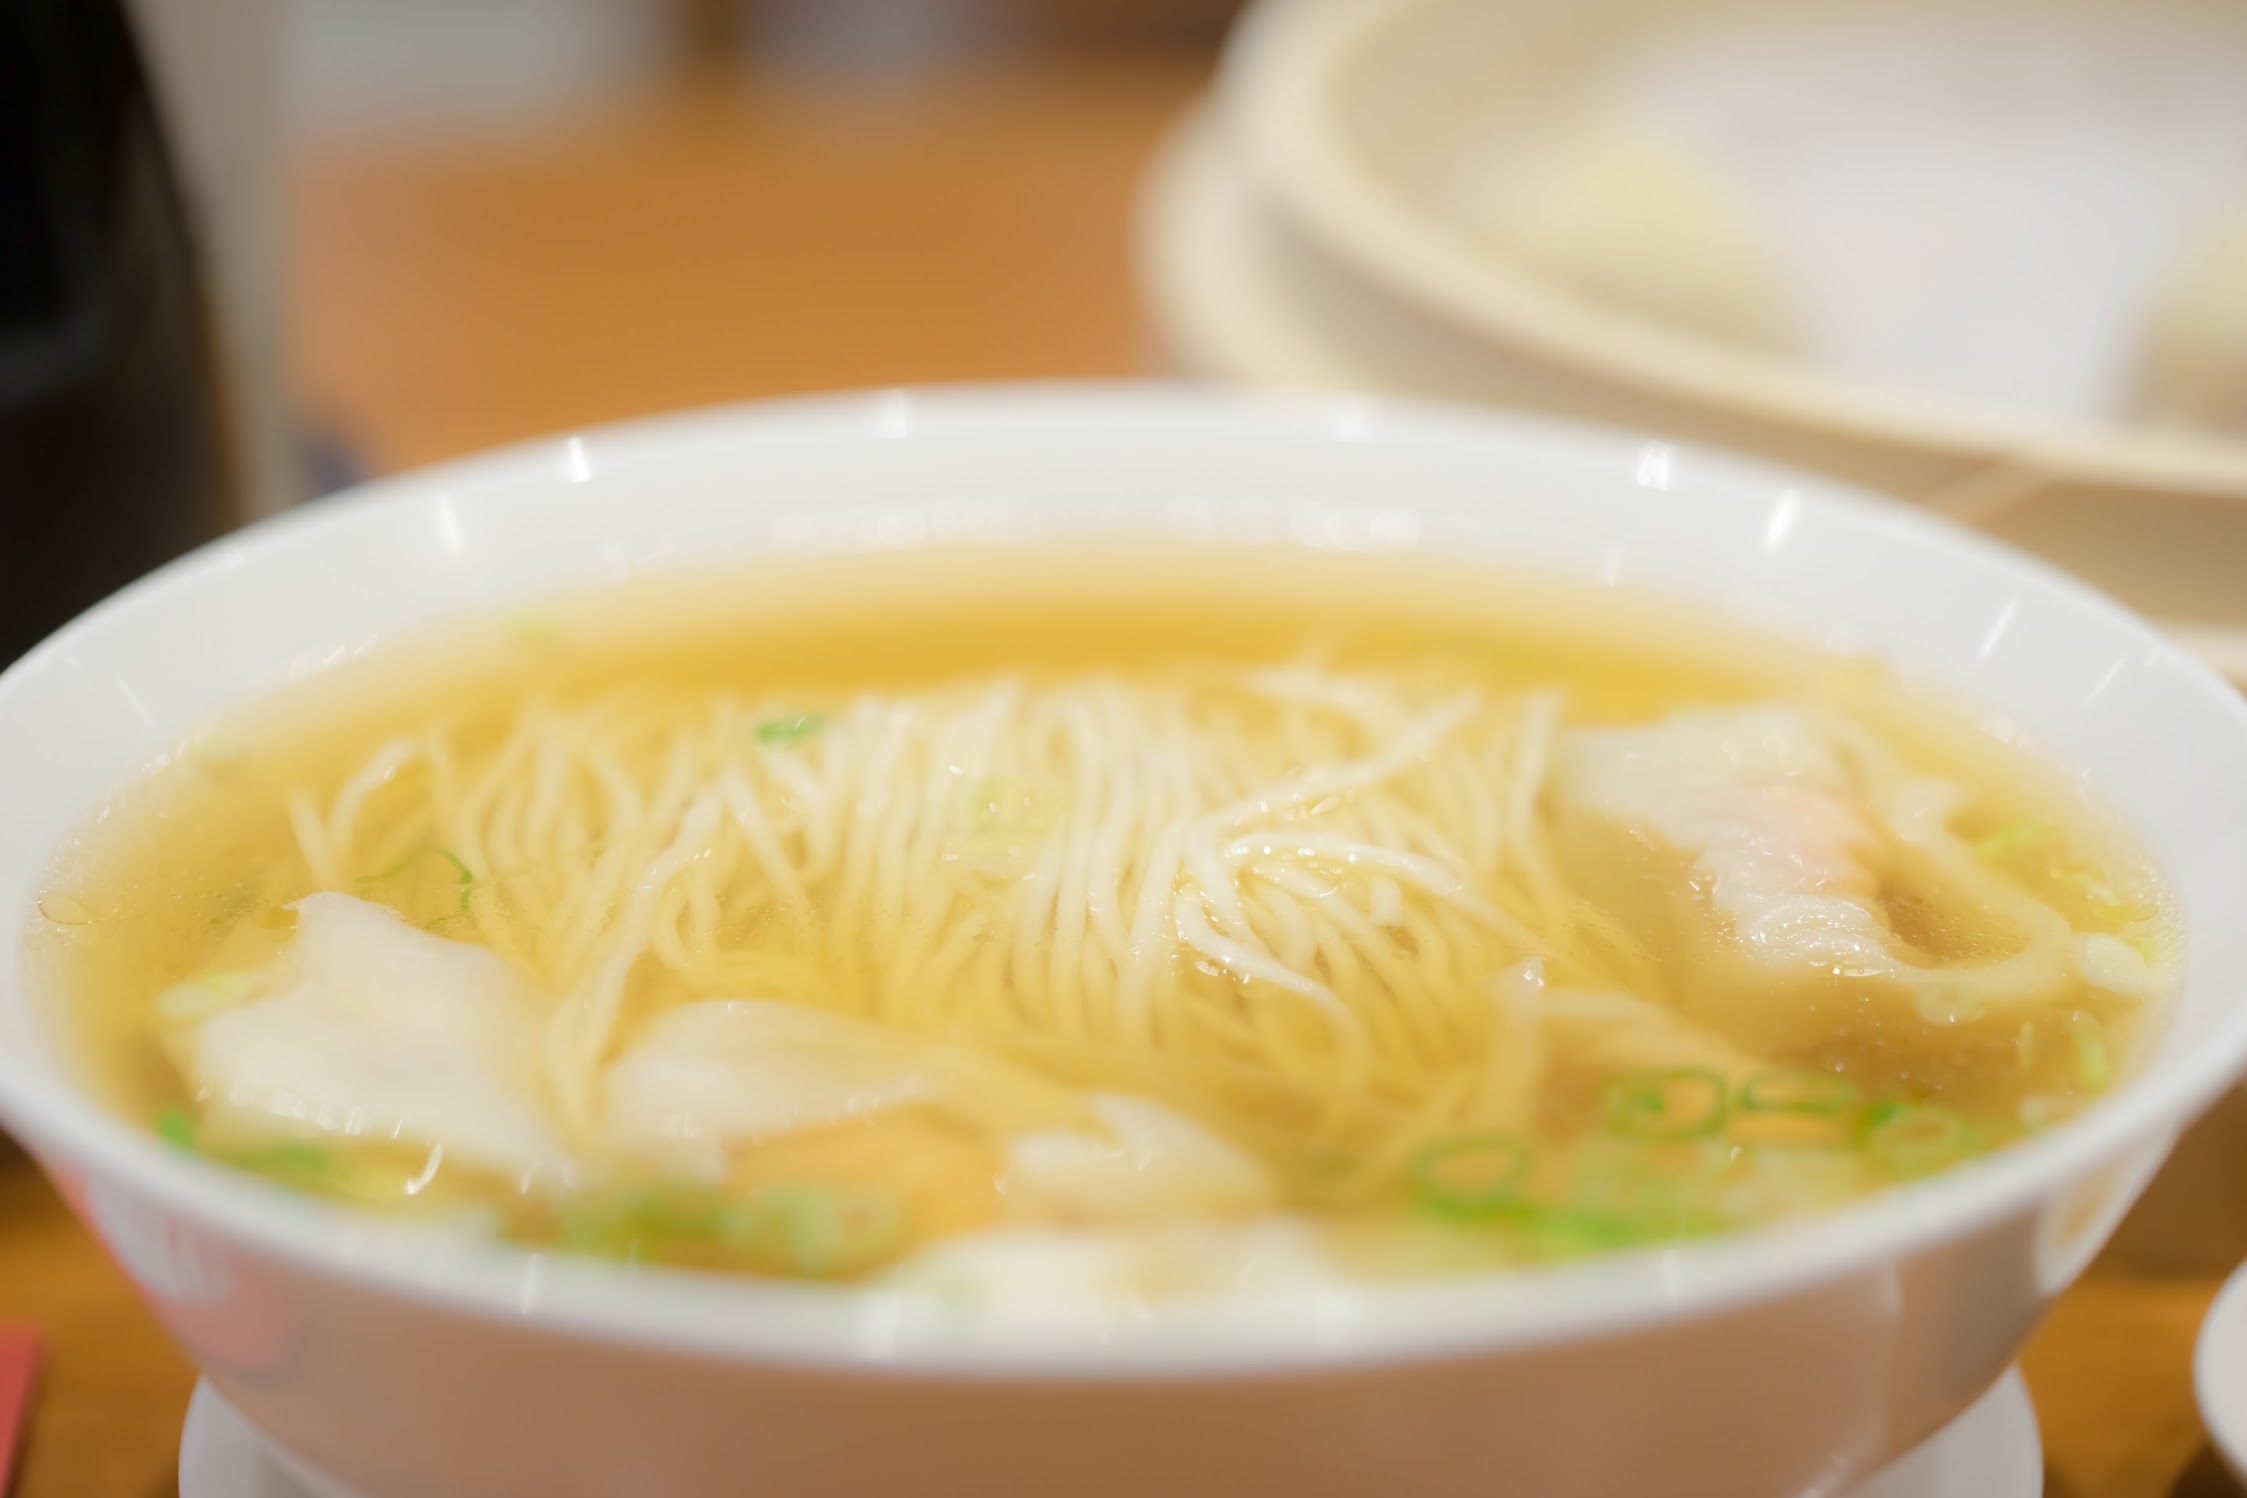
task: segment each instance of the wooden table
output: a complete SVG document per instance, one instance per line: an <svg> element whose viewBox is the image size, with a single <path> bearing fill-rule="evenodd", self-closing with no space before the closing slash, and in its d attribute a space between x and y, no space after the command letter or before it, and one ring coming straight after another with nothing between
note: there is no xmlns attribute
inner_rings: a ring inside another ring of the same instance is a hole
<svg viewBox="0 0 2247 1498"><path fill-rule="evenodd" d="M837 386L957 379L1132 374L1150 363L1128 269L1133 184L1162 128L1204 79L1200 62L1145 59L907 86L688 88L572 124L469 141L324 142L307 153L298 185L300 270L294 303L299 362L313 408L380 468L413 465L504 441L667 408ZM0 1321L30 1321L51 1338L52 1365L17 1498L153 1498L175 1491L173 1457L192 1372L21 1157L0 1150ZM2104 1267L2063 1299L2025 1357L2046 1440L2052 1498L2211 1498L2236 1492L2207 1456L2190 1391L2191 1340L2216 1283L2205 1277L2152 1278Z"/></svg>

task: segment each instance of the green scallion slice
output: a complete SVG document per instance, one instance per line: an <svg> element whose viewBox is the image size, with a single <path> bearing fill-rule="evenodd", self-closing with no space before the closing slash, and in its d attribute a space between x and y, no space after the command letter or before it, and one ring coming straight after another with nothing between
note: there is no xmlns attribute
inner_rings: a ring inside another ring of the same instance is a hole
<svg viewBox="0 0 2247 1498"><path fill-rule="evenodd" d="M1603 1097L1603 1112L1608 1131L1623 1138L1642 1141L1665 1141L1708 1137L1722 1129L1729 1115L1726 1082L1718 1073L1696 1067L1625 1073L1611 1080Z"/></svg>
<svg viewBox="0 0 2247 1498"><path fill-rule="evenodd" d="M1980 856L1989 860L2000 860L2029 849L2053 833L2052 825L2041 821L2027 820L2012 824L1978 840L1973 846Z"/></svg>
<svg viewBox="0 0 2247 1498"><path fill-rule="evenodd" d="M755 728L755 737L760 744L773 747L783 747L797 744L823 730L829 721L824 713L809 712L800 714L779 716L760 721Z"/></svg>
<svg viewBox="0 0 2247 1498"><path fill-rule="evenodd" d="M1736 1094L1736 1107L1740 1113L1794 1115L1823 1118L1844 1116L1858 1107L1862 1098L1859 1089L1845 1078L1825 1073L1789 1070L1778 1070L1750 1076L1741 1083Z"/></svg>
<svg viewBox="0 0 2247 1498"><path fill-rule="evenodd" d="M180 1150L192 1152L196 1150L198 1130L195 1118L186 1108L168 1107L158 1112L153 1121L154 1131L167 1143Z"/></svg>
<svg viewBox="0 0 2247 1498"><path fill-rule="evenodd" d="M2085 1092L2093 1094L2103 1093L2112 1084L2113 1070L2110 1050L2105 1026L2093 1015L2079 1012L2073 1018L2070 1028L2076 1054L2078 1084Z"/></svg>
<svg viewBox="0 0 2247 1498"><path fill-rule="evenodd" d="M1886 1100L1867 1111L1864 1147L1873 1164L1895 1178L1913 1178L1939 1171L1974 1153L1977 1148L1975 1133L1959 1115L1939 1105Z"/></svg>
<svg viewBox="0 0 2247 1498"><path fill-rule="evenodd" d="M1518 1207L1534 1156L1529 1143L1506 1134L1485 1133L1459 1136L1427 1145L1412 1160L1407 1177L1419 1203L1441 1216L1464 1220L1480 1220L1500 1215Z"/></svg>

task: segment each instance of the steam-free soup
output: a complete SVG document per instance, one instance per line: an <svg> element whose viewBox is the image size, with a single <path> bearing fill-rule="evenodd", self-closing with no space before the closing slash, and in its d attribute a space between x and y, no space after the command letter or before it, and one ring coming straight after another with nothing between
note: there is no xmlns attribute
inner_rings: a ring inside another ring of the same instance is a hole
<svg viewBox="0 0 2247 1498"><path fill-rule="evenodd" d="M34 916L38 975L105 1091L173 1144L302 1192L593 1254L762 1275L1132 1296L1529 1263L1753 1227L1947 1168L2064 1119L2114 1084L2169 983L2175 940L2152 872L2066 777L1879 669L1631 596L1419 561L1232 548L1014 549L802 560L615 590L392 643L213 724L118 797L56 869Z"/></svg>

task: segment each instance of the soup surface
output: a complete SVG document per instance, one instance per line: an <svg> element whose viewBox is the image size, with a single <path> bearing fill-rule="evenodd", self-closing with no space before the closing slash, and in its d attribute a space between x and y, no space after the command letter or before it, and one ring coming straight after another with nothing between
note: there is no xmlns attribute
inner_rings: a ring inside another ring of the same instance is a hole
<svg viewBox="0 0 2247 1498"><path fill-rule="evenodd" d="M176 1144L301 1191L593 1254L769 1275L923 1284L952 1295L1154 1295L1515 1265L1731 1230L1815 1210L1947 1167L2065 1118L2112 1084L2170 983L2176 940L2154 875L2069 779L1866 661L1814 651L1646 599L1419 560L1175 545L1162 551L995 548L807 559L617 589L395 642L210 726L121 793L60 860L34 914L34 978L109 1098Z"/></svg>

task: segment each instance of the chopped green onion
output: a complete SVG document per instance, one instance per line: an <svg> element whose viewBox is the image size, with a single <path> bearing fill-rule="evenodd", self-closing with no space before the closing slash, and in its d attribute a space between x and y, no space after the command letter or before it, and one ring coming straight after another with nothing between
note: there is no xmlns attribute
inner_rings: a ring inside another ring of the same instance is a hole
<svg viewBox="0 0 2247 1498"><path fill-rule="evenodd" d="M812 712L766 719L757 724L754 735L760 744L776 747L794 745L822 731L828 723L828 716L822 713Z"/></svg>
<svg viewBox="0 0 2247 1498"><path fill-rule="evenodd" d="M2071 1021L2071 1032L2076 1052L2078 1084L2086 1091L2094 1094L2104 1092L2112 1082L2112 1063L2105 1027L2094 1015L2078 1012Z"/></svg>
<svg viewBox="0 0 2247 1498"><path fill-rule="evenodd" d="M1858 1107L1861 1094L1856 1086L1844 1078L1823 1073L1783 1070L1757 1074L1746 1079L1737 1090L1736 1105L1741 1113L1800 1115L1814 1117L1832 1117L1845 1114Z"/></svg>
<svg viewBox="0 0 2247 1498"><path fill-rule="evenodd" d="M363 889L386 882L398 876L417 859L430 851L425 844L410 850L399 858L394 864L381 871L361 876L354 881L356 885Z"/></svg>
<svg viewBox="0 0 2247 1498"><path fill-rule="evenodd" d="M1421 1150L1411 1163L1408 1178L1419 1201L1438 1215L1471 1220L1495 1216L1521 1205L1521 1191L1533 1159L1530 1145L1509 1135L1491 1133L1462 1136L1434 1143Z"/></svg>
<svg viewBox="0 0 2247 1498"><path fill-rule="evenodd" d="M969 796L970 827L977 833L1039 832L1050 819L1031 785L1015 776L994 773L986 776L973 787Z"/></svg>
<svg viewBox="0 0 2247 1498"><path fill-rule="evenodd" d="M1867 1110L1865 1148L1873 1162L1894 1177L1910 1178L1929 1174L1957 1162L1976 1149L1975 1134L1957 1114L1939 1105L1888 1100Z"/></svg>
<svg viewBox="0 0 2247 1498"><path fill-rule="evenodd" d="M741 1198L701 1186L669 1186L630 1191L587 1193L565 1200L554 1219L558 1238L571 1249L619 1259L734 1264L753 1269L812 1277L827 1277L865 1272L893 1254L903 1234L903 1212L893 1198L875 1193L808 1185L774 1185Z"/></svg>
<svg viewBox="0 0 2247 1498"><path fill-rule="evenodd" d="M637 1225L663 1236L682 1237L704 1237L716 1233L723 1198L717 1191L705 1188L689 1187L654 1190L637 1195L630 1209Z"/></svg>
<svg viewBox="0 0 2247 1498"><path fill-rule="evenodd" d="M284 1141L232 1149L206 1148L201 1140L199 1125L190 1110L174 1106L159 1111L153 1121L154 1131L168 1144L183 1151L201 1154L212 1161L279 1180L281 1184L327 1184L335 1165L328 1151L305 1141Z"/></svg>
<svg viewBox="0 0 2247 1498"><path fill-rule="evenodd" d="M629 1259L672 1256L680 1243L711 1238L720 1201L716 1192L700 1187L653 1187L640 1189L582 1192L565 1199L556 1217L559 1236L568 1247L584 1252Z"/></svg>
<svg viewBox="0 0 2247 1498"><path fill-rule="evenodd" d="M1878 1129L1908 1113L1914 1105L1899 1099L1890 1098L1876 1101L1867 1108L1863 1122L1868 1133Z"/></svg>
<svg viewBox="0 0 2247 1498"><path fill-rule="evenodd" d="M631 1213L614 1200L588 1194L575 1197L565 1202L555 1214L553 1225L557 1239L567 1247L580 1252L611 1257L632 1257L635 1238L631 1228Z"/></svg>
<svg viewBox="0 0 2247 1498"><path fill-rule="evenodd" d="M1808 1152L1855 1149L1856 1141L1856 1114L1861 1102L1861 1090L1845 1078L1828 1073L1796 1069L1783 1069L1751 1075L1737 1087L1726 1137L1730 1142L1763 1151Z"/></svg>
<svg viewBox="0 0 2247 1498"><path fill-rule="evenodd" d="M477 875L458 855L448 849L422 844L411 849L385 870L359 877L354 883L363 894L402 876L419 861L432 856L440 859L450 867L454 884L460 893L456 908L425 923L430 929L467 915L472 897L478 885Z"/></svg>
<svg viewBox="0 0 2247 1498"><path fill-rule="evenodd" d="M967 792L965 835L956 850L976 871L998 877L1011 877L1023 872L1023 866L1055 824L1062 797L1023 778L1001 772L984 776Z"/></svg>
<svg viewBox="0 0 2247 1498"><path fill-rule="evenodd" d="M1521 1218L1520 1229L1526 1247L1536 1259L1551 1261L1581 1257L1637 1245L1657 1236L1622 1218L1579 1208L1537 1209Z"/></svg>
<svg viewBox="0 0 2247 1498"><path fill-rule="evenodd" d="M2025 850L2052 834L2054 830L2049 823L2030 820L2015 823L1981 839L1973 845L1976 852L1986 860L2000 860Z"/></svg>
<svg viewBox="0 0 2247 1498"><path fill-rule="evenodd" d="M168 1107L158 1112L153 1121L154 1131L167 1143L180 1150L192 1152L197 1148L197 1126L195 1118L188 1110L178 1107Z"/></svg>
<svg viewBox="0 0 2247 1498"><path fill-rule="evenodd" d="M301 1142L283 1142L252 1151L241 1152L228 1157L230 1162L252 1169L282 1173L326 1173L334 1164L328 1152L318 1146Z"/></svg>
<svg viewBox="0 0 2247 1498"><path fill-rule="evenodd" d="M1628 1073L1613 1079L1606 1090L1602 1104L1609 1132L1633 1140L1678 1140L1706 1137L1722 1129L1728 1115L1726 1085L1721 1075L1705 1069L1684 1068Z"/></svg>
<svg viewBox="0 0 2247 1498"><path fill-rule="evenodd" d="M1719 1139L1671 1139L1634 1143L1593 1138L1580 1147L1572 1163L1565 1209L1588 1215L1641 1242L1700 1234L1722 1225L1711 1211L1711 1194L1729 1167L1732 1149Z"/></svg>
<svg viewBox="0 0 2247 1498"><path fill-rule="evenodd" d="M337 1163L328 1151L316 1145L300 1141L284 1141L276 1143L236 1150L207 1152L217 1162L256 1173L285 1188L303 1191L334 1191L345 1184Z"/></svg>
<svg viewBox="0 0 2247 1498"><path fill-rule="evenodd" d="M858 1272L871 1267L893 1252L903 1231L903 1215L894 1198L873 1192L806 1185L777 1185L764 1188L747 1199L727 1204L718 1214L717 1233L722 1240L757 1259L777 1259L781 1268L803 1276L821 1277Z"/></svg>
<svg viewBox="0 0 2247 1498"><path fill-rule="evenodd" d="M455 881L459 891L459 904L445 919L464 917L468 912L471 898L476 886L476 875L454 852L439 848L438 853L455 870Z"/></svg>

